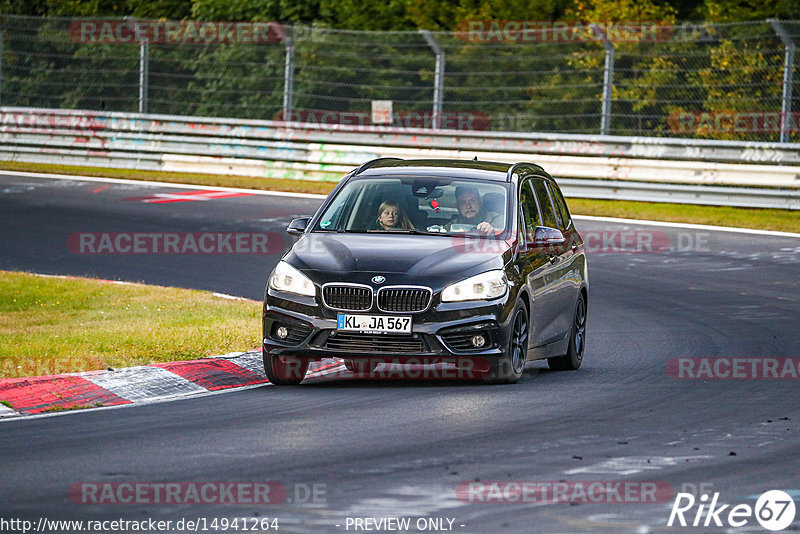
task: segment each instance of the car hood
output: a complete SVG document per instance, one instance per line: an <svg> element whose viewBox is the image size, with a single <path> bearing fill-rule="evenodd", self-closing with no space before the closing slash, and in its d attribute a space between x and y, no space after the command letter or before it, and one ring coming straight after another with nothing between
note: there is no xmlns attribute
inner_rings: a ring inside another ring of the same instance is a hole
<svg viewBox="0 0 800 534"><path fill-rule="evenodd" d="M380 274L399 273L405 276L461 278L487 270L503 268L505 261L504 256L509 253L510 246L505 241L492 239L399 234L356 234L315 232L305 234L297 241L284 259L314 279L313 272L340 273L375 273Z"/></svg>

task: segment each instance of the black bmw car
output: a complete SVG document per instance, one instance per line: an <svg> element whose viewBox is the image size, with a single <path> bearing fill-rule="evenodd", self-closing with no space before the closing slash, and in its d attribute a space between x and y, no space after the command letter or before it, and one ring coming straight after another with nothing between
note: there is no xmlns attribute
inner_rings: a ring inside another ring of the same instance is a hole
<svg viewBox="0 0 800 534"><path fill-rule="evenodd" d="M310 361L333 357L343 359L348 369L355 370L366 365L368 372L384 361L448 362L473 368L485 365L483 380L496 383L515 383L522 375L525 361L546 358L551 369L572 370L579 368L584 354L588 295L587 264L582 240L575 228L563 196L555 180L536 164L382 158L365 163L343 178L312 217L293 220L286 231L300 237L269 276L263 310L263 356L266 375L273 384L297 384L304 379Z"/></svg>

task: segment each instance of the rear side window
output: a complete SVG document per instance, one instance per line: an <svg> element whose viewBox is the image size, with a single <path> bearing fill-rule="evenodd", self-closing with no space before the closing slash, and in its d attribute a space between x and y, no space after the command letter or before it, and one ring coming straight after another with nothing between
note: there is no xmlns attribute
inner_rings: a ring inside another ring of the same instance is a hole
<svg viewBox="0 0 800 534"><path fill-rule="evenodd" d="M543 225L549 227L558 228L558 222L553 205L546 187L544 181L539 179L533 179L531 182L536 195L541 212L541 217Z"/></svg>
<svg viewBox="0 0 800 534"><path fill-rule="evenodd" d="M571 217L569 211L562 193L557 185L552 183L546 183L547 186L550 192L556 208L561 224L561 230L568 229L571 225Z"/></svg>
<svg viewBox="0 0 800 534"><path fill-rule="evenodd" d="M537 204L536 199L530 185L531 181L525 181L520 188L520 198L522 206L523 217L527 235L532 239L536 226L541 226L541 221Z"/></svg>

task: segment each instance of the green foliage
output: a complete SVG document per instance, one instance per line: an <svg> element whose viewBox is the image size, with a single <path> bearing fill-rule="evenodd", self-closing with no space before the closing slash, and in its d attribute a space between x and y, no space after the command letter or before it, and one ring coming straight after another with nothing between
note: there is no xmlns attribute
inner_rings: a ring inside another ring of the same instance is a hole
<svg viewBox="0 0 800 534"><path fill-rule="evenodd" d="M657 3L649 0L387 0L381 3L370 0L0 0L0 13L31 16L118 17L130 16L145 19L232 21L259 20L274 20L287 23L321 24L328 27L346 29L385 30L423 29L453 31L463 20L528 20L532 21L565 20L599 21L604 20L672 20L677 16L683 19L728 22L763 20L767 18L800 19L800 3L795 0L706 0L700 4L693 0L665 0Z"/></svg>
<svg viewBox="0 0 800 534"><path fill-rule="evenodd" d="M154 102L165 101L164 113L173 108L169 103L177 100L191 103L186 114L204 116L233 116L256 119L273 119L282 107L283 89L284 49L279 45L223 44L211 46L194 46L178 45L170 47L161 46L155 56L163 76L172 82L163 85L162 93L153 93ZM181 77L175 76L180 71Z"/></svg>
<svg viewBox="0 0 800 534"><path fill-rule="evenodd" d="M120 17L129 14L129 7L125 0L48 0L47 5L48 10L47 15L52 16L77 17Z"/></svg>
<svg viewBox="0 0 800 534"><path fill-rule="evenodd" d="M800 3L796 0L706 0L698 10L698 14L707 22L730 22L753 21L762 21L769 18L774 18L788 20L795 20L800 19Z"/></svg>
<svg viewBox="0 0 800 534"><path fill-rule="evenodd" d="M5 14L9 14L29 16L43 16L48 15L48 4L47 0L0 0L0 13Z"/></svg>
<svg viewBox="0 0 800 534"><path fill-rule="evenodd" d="M192 0L0 0L0 13L7 14L37 16L92 17L117 17L130 16L146 19L151 19L161 18L173 20L179 20L188 17L191 12Z"/></svg>
<svg viewBox="0 0 800 534"><path fill-rule="evenodd" d="M567 11L567 18L575 17L571 20L580 20L590 22L621 21L655 21L665 24L673 24L675 20L675 10L668 4L657 4L650 0L616 0L612 2L605 0L574 0L573 4Z"/></svg>
<svg viewBox="0 0 800 534"><path fill-rule="evenodd" d="M417 27L408 19L406 12L407 0L387 0L383 2L376 2L372 0L321 0L318 22L337 28L377 30L383 31L394 30L413 30Z"/></svg>
<svg viewBox="0 0 800 534"><path fill-rule="evenodd" d="M462 21L477 20L519 20L538 21L561 20L572 0L489 0L482 2L471 0L447 1L432 2L427 0L407 0L406 7L407 17L416 27L431 30L454 31Z"/></svg>
<svg viewBox="0 0 800 534"><path fill-rule="evenodd" d="M222 0L192 0L191 18L195 20L224 21L271 20L278 20L280 15L280 0L240 0L236 1Z"/></svg>
<svg viewBox="0 0 800 534"><path fill-rule="evenodd" d="M127 10L132 17L143 19L153 19L182 20L191 17L192 4L191 0L127 0L126 5Z"/></svg>

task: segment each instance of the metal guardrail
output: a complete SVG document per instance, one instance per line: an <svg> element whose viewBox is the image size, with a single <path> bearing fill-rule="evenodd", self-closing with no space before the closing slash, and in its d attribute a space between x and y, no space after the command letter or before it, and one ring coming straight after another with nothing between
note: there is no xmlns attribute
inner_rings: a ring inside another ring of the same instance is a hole
<svg viewBox="0 0 800 534"><path fill-rule="evenodd" d="M653 158L671 160L739 163L800 164L800 144L687 139L681 138L607 136L578 134L528 133L453 130L432 130L375 126L367 127L259 120L124 113L103 113L91 111L6 107L0 107L0 125L4 132L15 127L47 131L51 129L98 135L102 132L123 132L188 135L193 137L212 136L259 140L274 140L363 145L529 153L540 154L637 158Z"/></svg>
<svg viewBox="0 0 800 534"><path fill-rule="evenodd" d="M286 122L4 107L0 109L0 160L99 166L151 170L210 173L336 181L363 161L381 156L479 159L505 161L534 160L571 188L566 193L573 196L761 207L800 208L796 192L764 191L739 187L713 192L709 185L725 185L800 188L800 164L800 145L793 144L542 134L418 130L380 127L349 127ZM574 178L582 178L580 186Z"/></svg>

